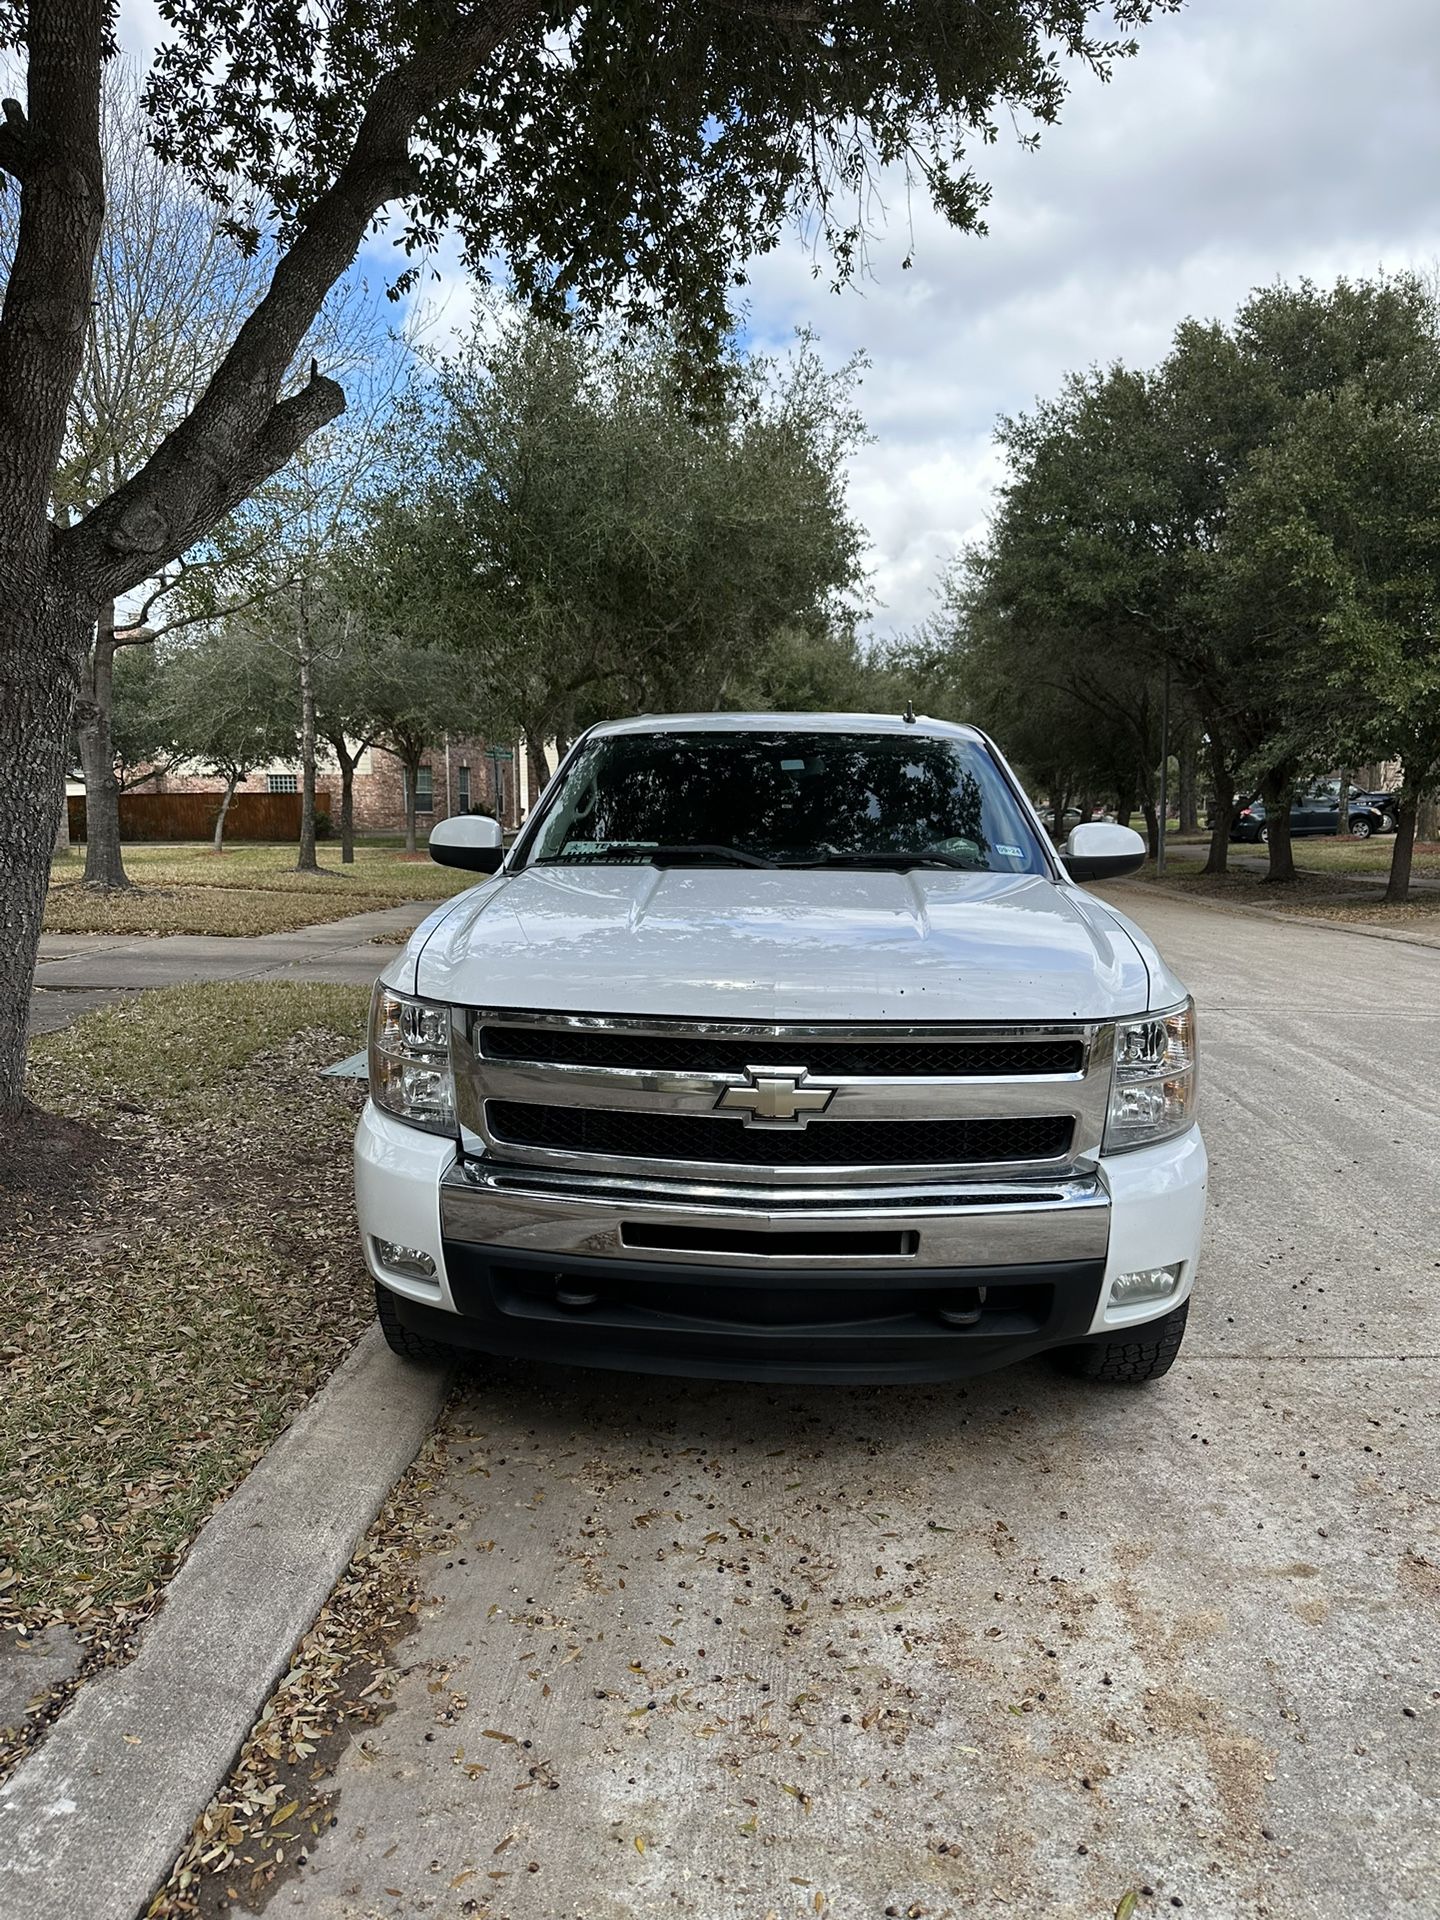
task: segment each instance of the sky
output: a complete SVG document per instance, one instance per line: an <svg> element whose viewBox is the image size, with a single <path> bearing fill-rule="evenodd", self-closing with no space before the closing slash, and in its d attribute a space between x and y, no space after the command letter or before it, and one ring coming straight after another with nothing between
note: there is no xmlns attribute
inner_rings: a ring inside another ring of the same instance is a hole
<svg viewBox="0 0 1440 1920"><path fill-rule="evenodd" d="M958 235L897 180L886 185L891 224L872 249L868 276L838 296L797 238L754 264L745 317L749 338L761 348L782 349L800 326L812 329L826 358L837 366L858 349L871 361L860 396L872 439L853 459L849 501L870 536L871 631L878 636L911 628L930 612L942 569L963 543L981 537L1001 464L991 441L996 420L1054 391L1068 370L1115 361L1154 363L1184 316L1228 318L1252 287L1307 275L1321 281L1440 261L1440 6L1426 0L1189 0L1183 11L1143 30L1140 52L1103 85L1077 69L1063 118L1030 153L1005 136L978 159L993 188L986 237ZM138 54L155 38L151 0L124 0L123 39ZM464 312L465 292L451 281L446 317Z"/></svg>

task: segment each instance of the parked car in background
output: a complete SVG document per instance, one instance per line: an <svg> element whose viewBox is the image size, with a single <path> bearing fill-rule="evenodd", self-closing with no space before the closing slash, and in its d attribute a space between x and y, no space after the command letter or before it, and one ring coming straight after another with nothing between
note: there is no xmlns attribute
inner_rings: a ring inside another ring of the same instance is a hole
<svg viewBox="0 0 1440 1920"><path fill-rule="evenodd" d="M1296 794L1291 804L1290 831L1292 837L1334 835L1338 826L1338 793L1321 789ZM1241 806L1231 827L1230 838L1238 842L1268 843L1269 831L1264 801L1256 796ZM1355 838L1364 839L1378 833L1395 830L1395 822L1365 796L1351 798L1349 815L1350 831Z"/></svg>
<svg viewBox="0 0 1440 1920"><path fill-rule="evenodd" d="M1052 841L1059 842L1077 825L1090 821L1113 823L1117 820L1114 811L1103 807L1097 807L1086 813L1076 806L1068 806L1063 810L1061 827L1057 833L1053 811L1048 805L1036 802L1036 809Z"/></svg>
<svg viewBox="0 0 1440 1920"><path fill-rule="evenodd" d="M1398 818L1399 795L1392 791L1364 791L1352 789L1352 807L1357 801L1380 812L1384 823L1378 831L1391 832L1396 830Z"/></svg>

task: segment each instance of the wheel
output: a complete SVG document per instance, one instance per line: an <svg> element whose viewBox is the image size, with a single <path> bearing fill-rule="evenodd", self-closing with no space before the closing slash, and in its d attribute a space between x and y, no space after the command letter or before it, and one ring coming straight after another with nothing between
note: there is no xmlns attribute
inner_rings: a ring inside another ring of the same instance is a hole
<svg viewBox="0 0 1440 1920"><path fill-rule="evenodd" d="M1351 821L1349 830L1352 837L1363 840L1371 836L1373 830L1370 822L1363 818L1358 818Z"/></svg>
<svg viewBox="0 0 1440 1920"><path fill-rule="evenodd" d="M1269 838L1269 830L1268 825L1261 827L1258 834L1258 841L1263 844L1268 844Z"/></svg>
<svg viewBox="0 0 1440 1920"><path fill-rule="evenodd" d="M410 1361L427 1364L454 1364L458 1357L455 1348L414 1331L401 1320L395 1294L377 1282L375 1286L376 1313L385 1342L393 1353Z"/></svg>
<svg viewBox="0 0 1440 1920"><path fill-rule="evenodd" d="M1117 1332L1114 1338L1097 1340L1055 1350L1053 1358L1062 1371L1083 1378L1110 1383L1136 1385L1162 1377L1172 1367L1182 1344L1188 1311L1188 1301L1162 1318Z"/></svg>

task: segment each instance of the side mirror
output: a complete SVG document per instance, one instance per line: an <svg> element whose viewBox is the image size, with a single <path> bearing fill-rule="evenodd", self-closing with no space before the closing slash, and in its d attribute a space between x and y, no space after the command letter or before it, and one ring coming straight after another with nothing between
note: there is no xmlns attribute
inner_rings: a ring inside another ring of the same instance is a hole
<svg viewBox="0 0 1440 1920"><path fill-rule="evenodd" d="M472 815L457 815L438 822L431 830L428 845L431 858L438 863L491 875L498 870L504 858L503 833L499 822L491 817Z"/></svg>
<svg viewBox="0 0 1440 1920"><path fill-rule="evenodd" d="M1066 842L1062 853L1070 879L1077 882L1117 878L1139 869L1148 856L1148 848L1141 836L1131 829L1112 822L1087 822L1074 827Z"/></svg>

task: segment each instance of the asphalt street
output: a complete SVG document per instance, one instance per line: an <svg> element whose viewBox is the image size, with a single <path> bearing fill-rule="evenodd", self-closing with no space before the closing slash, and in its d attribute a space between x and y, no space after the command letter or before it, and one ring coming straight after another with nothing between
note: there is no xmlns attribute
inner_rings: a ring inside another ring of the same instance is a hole
<svg viewBox="0 0 1440 1920"><path fill-rule="evenodd" d="M449 1421L450 1465L433 1498L456 1543L423 1569L425 1599L388 1716L335 1762L336 1820L268 1909L320 1917L480 1914L508 1920L911 1916L1097 1920L1183 1911L1212 1920L1336 1920L1440 1911L1440 1473L1439 960L1433 950L1237 916L1117 888L1198 996L1204 1041L1203 1119L1215 1167L1209 1237L1185 1349L1169 1379L1142 1391L1086 1387L1032 1364L953 1388L796 1390L501 1366L469 1383Z"/></svg>

